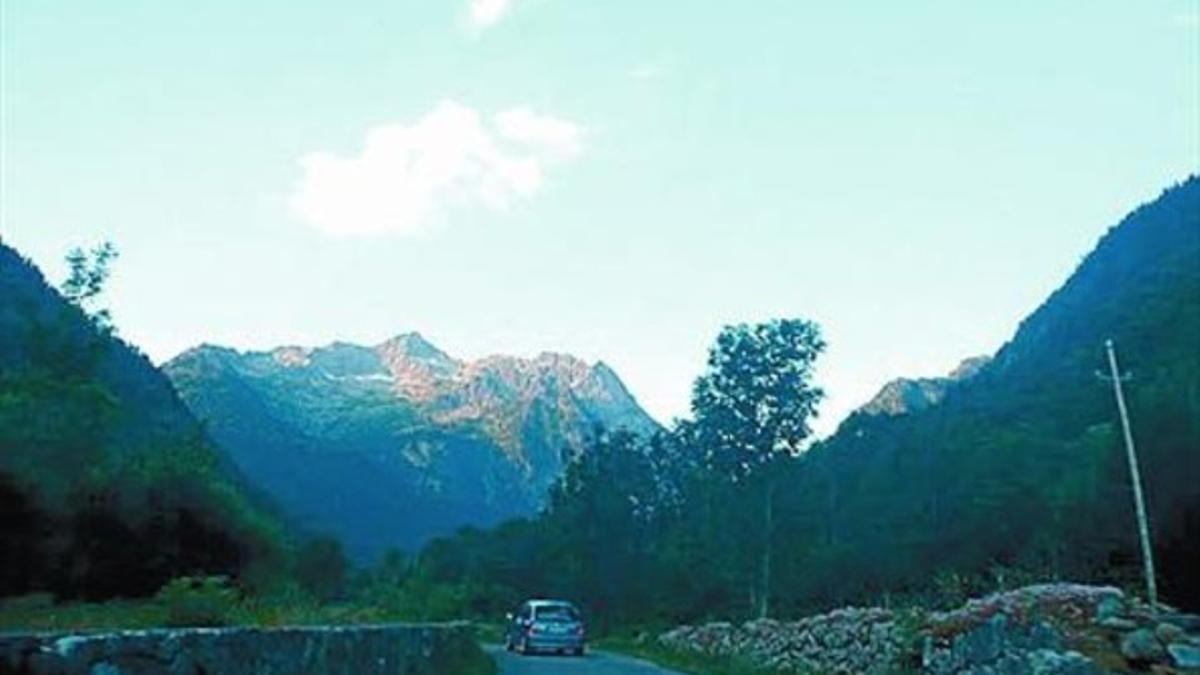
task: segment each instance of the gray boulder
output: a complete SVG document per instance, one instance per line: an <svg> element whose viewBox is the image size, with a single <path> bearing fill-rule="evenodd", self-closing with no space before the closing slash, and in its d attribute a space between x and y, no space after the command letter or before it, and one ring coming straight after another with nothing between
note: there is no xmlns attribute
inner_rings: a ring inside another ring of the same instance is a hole
<svg viewBox="0 0 1200 675"><path fill-rule="evenodd" d="M1142 628L1125 634L1120 641L1120 650L1122 655L1126 660L1138 664L1147 664L1164 661L1167 655L1166 651L1153 631L1147 628Z"/></svg>
<svg viewBox="0 0 1200 675"><path fill-rule="evenodd" d="M1180 613L1172 613L1162 616L1161 621L1174 625L1189 633L1200 633L1200 615Z"/></svg>
<svg viewBox="0 0 1200 675"><path fill-rule="evenodd" d="M1103 598L1097 605L1096 610L1096 619L1098 623L1103 623L1106 619L1122 618L1126 611L1126 604L1123 597L1119 595L1111 595Z"/></svg>
<svg viewBox="0 0 1200 675"><path fill-rule="evenodd" d="M1200 668L1200 647L1195 646L1183 643L1175 643L1167 645L1166 649L1170 656L1174 665L1183 668Z"/></svg>
<svg viewBox="0 0 1200 675"><path fill-rule="evenodd" d="M1130 619L1118 616L1111 616L1096 620L1096 622L1099 627L1115 631L1131 631L1138 627L1138 623Z"/></svg>
<svg viewBox="0 0 1200 675"><path fill-rule="evenodd" d="M1186 635L1184 630L1171 623L1163 622L1158 625L1155 629L1155 633L1159 640L1164 644L1169 644L1175 642L1179 642L1185 639Z"/></svg>
<svg viewBox="0 0 1200 675"><path fill-rule="evenodd" d="M1048 649L1027 652L1026 662L1028 666L1028 671L1015 671L1022 673L1026 672L1030 675L1100 675L1103 671L1091 660L1076 651L1068 651L1062 652Z"/></svg>

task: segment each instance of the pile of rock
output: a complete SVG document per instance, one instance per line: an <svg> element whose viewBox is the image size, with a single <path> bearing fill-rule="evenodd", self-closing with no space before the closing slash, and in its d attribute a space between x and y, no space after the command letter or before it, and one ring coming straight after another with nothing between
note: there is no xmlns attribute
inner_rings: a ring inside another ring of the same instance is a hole
<svg viewBox="0 0 1200 675"><path fill-rule="evenodd" d="M930 673L1050 672L1055 673L1096 673L1156 667L1163 672L1185 672L1200 668L1200 617L1182 614L1168 607L1153 613L1148 606L1112 587L1090 587L1071 583L1033 586L972 601L956 611L932 614L927 624L923 662ZM1027 663L1040 662L1040 667L1013 667L1011 663ZM1055 668L1045 665L1047 653L1054 653Z"/></svg>
<svg viewBox="0 0 1200 675"><path fill-rule="evenodd" d="M1093 621L1094 626L1105 634L1109 641L1116 644L1123 659L1135 666L1169 665L1182 669L1200 671L1200 616L1181 613L1169 607L1161 608L1157 614L1139 600L1122 597L1106 601L1099 606Z"/></svg>
<svg viewBox="0 0 1200 675"><path fill-rule="evenodd" d="M0 673L25 673L31 675L283 675L298 673L319 673L331 675L455 675L457 656L477 647L469 623L444 624L387 624L363 626L321 626L274 628L188 628L137 630L72 635L43 633L0 633Z"/></svg>
<svg viewBox="0 0 1200 675"><path fill-rule="evenodd" d="M866 673L912 669L936 675L1080 675L1150 669L1163 673L1200 672L1200 618L1166 609L1154 614L1144 604L1115 588L1067 584L1036 585L972 600L956 610L924 614L873 608L848 608L792 622L757 620L738 625L723 623L679 627L660 636L657 642L668 648L721 657L739 657L761 668L787 672Z"/></svg>
<svg viewBox="0 0 1200 675"><path fill-rule="evenodd" d="M898 662L906 648L900 625L891 611L877 608L846 608L792 622L757 620L738 625L726 623L712 623L701 626L682 626L659 636L658 643L672 649L725 657L741 657L757 666L770 669L802 672L869 673Z"/></svg>
<svg viewBox="0 0 1200 675"><path fill-rule="evenodd" d="M1099 607L1124 598L1120 590L1109 587L1095 587L1072 584L1050 584L1033 586L972 600L957 610L930 614L922 630L922 665L925 672L937 675L990 675L994 673L1026 673L1074 675L1087 675L1104 672L1093 659L1077 649L1077 637L1097 614Z"/></svg>

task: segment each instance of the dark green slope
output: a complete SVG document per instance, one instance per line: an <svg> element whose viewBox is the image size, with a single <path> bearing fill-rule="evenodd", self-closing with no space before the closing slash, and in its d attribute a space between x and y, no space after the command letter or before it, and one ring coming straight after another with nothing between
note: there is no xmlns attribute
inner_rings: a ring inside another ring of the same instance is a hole
<svg viewBox="0 0 1200 675"><path fill-rule="evenodd" d="M245 575L255 563L265 565L282 554L277 523L246 496L238 480L229 474L166 378L137 350L108 333L56 293L32 264L0 242L0 520L0 596L40 590L66 597L98 598L149 593L174 576L197 573Z"/></svg>
<svg viewBox="0 0 1200 675"><path fill-rule="evenodd" d="M970 583L1015 567L1042 576L1136 581L1136 538L1125 462L1111 386L1095 374L1106 369L1103 342L1115 339L1124 369L1134 375L1126 387L1148 495L1162 582L1167 599L1193 607L1200 606L1200 485L1200 180L1193 177L1138 209L1107 233L1064 285L1023 322L1014 336L978 375L951 388L941 404L918 412L892 417L857 414L846 421L832 438L812 449L800 468L789 502L786 539L794 543L788 575L798 585L788 595L821 604L892 590L927 587L939 570L944 583Z"/></svg>

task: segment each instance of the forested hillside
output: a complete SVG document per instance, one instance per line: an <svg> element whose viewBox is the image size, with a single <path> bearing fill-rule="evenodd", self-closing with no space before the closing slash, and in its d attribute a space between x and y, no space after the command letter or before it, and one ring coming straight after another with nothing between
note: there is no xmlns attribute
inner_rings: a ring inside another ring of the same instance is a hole
<svg viewBox="0 0 1200 675"><path fill-rule="evenodd" d="M150 594L172 578L193 574L226 574L250 582L282 564L284 543L278 521L249 497L239 480L230 474L165 377L137 350L116 337L103 310L84 312L81 299L93 299L102 286L104 270L87 269L86 257L77 253L74 283L77 302L70 302L49 286L38 270L14 250L0 242L0 597L42 590L61 598L97 599Z"/></svg>
<svg viewBox="0 0 1200 675"><path fill-rule="evenodd" d="M889 418L851 417L833 438L813 449L793 506L797 524L819 525L824 537L795 552L808 570L843 569L825 579L811 573L801 576L802 593L830 602L885 590L919 586L933 571L950 584L952 572L981 574L1004 565L1048 577L1121 581L1136 573L1137 556L1132 500L1111 383L1096 376L1107 371L1103 341L1112 338L1130 378L1125 387L1140 454L1164 591L1169 599L1194 607L1200 604L1200 590L1194 570L1200 559L1200 400L1200 180L1192 178L1135 211L1104 236L1068 281L1028 318L978 375L950 391L942 404L911 415ZM823 517L803 519L823 504L827 507ZM801 541L812 541L800 527L791 534ZM844 569L858 572L848 581Z"/></svg>
<svg viewBox="0 0 1200 675"><path fill-rule="evenodd" d="M1012 339L972 377L944 385L929 405L851 416L832 437L793 457L757 464L724 447L738 437L754 438L787 403L774 372L759 370L763 358L780 362L773 346L745 350L754 335L776 332L779 324L732 328L721 334L693 399L694 418L646 443L625 434L607 435L566 472L547 511L535 520L514 522L488 532L468 531L434 544L423 554L414 574L455 594L466 612L493 613L515 598L528 595L561 595L583 599L601 624L727 618L762 613L793 616L846 603L956 602L967 594L1044 578L1112 582L1137 588L1138 558L1132 500L1111 383L1096 376L1106 368L1104 341L1113 338L1130 378L1125 384L1148 497L1162 592L1167 601L1189 608L1200 607L1196 570L1200 565L1200 249L1200 180L1193 177L1133 212L1104 236L1064 285L1022 323ZM738 377L753 372L758 395L738 398L729 415L716 415L705 393L709 383ZM793 395L810 400L821 393L802 383ZM802 407L790 438L806 437ZM735 447L775 450L780 444L751 441Z"/></svg>

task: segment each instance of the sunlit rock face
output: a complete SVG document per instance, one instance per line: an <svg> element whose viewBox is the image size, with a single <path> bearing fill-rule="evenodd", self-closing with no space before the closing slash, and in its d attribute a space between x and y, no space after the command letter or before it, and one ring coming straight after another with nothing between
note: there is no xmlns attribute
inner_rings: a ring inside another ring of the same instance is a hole
<svg viewBox="0 0 1200 675"><path fill-rule="evenodd" d="M901 415L918 411L940 403L950 389L960 383L973 377L991 360L987 355L965 359L950 373L944 377L928 378L900 378L887 383L873 399L860 409L861 413L868 415Z"/></svg>
<svg viewBox="0 0 1200 675"><path fill-rule="evenodd" d="M278 503L300 527L339 535L358 558L370 558L391 547L411 548L464 525L485 525L537 511L570 454L581 451L598 427L650 434L658 425L642 410L612 370L602 363L590 364L570 355L547 353L528 359L500 355L469 362L451 357L416 333L404 333L373 347L340 343L315 348L288 346L262 352L242 352L206 345L182 353L164 368L187 403L240 470Z"/></svg>

